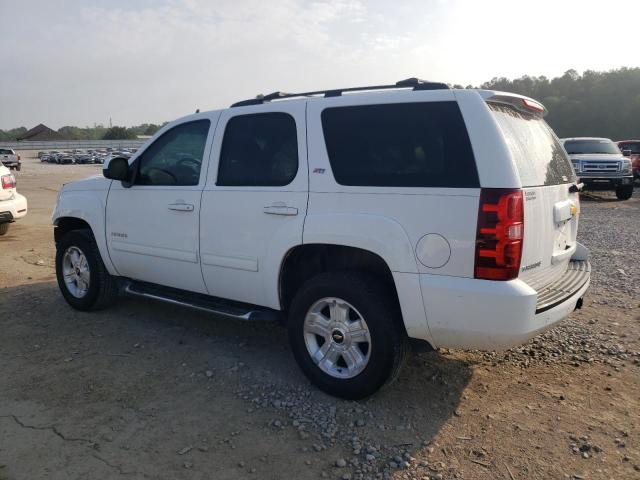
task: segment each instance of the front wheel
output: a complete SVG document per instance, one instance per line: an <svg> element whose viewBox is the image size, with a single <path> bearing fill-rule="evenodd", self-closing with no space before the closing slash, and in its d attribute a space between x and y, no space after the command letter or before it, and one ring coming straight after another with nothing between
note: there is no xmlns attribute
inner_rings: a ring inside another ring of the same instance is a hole
<svg viewBox="0 0 640 480"><path fill-rule="evenodd" d="M620 186L615 189L616 197L620 200L627 200L631 198L633 193L633 189L634 189L633 185L627 185L623 186Z"/></svg>
<svg viewBox="0 0 640 480"><path fill-rule="evenodd" d="M9 223L8 222L6 223L1 223L0 226L0 236L5 235L8 231L9 227Z"/></svg>
<svg viewBox="0 0 640 480"><path fill-rule="evenodd" d="M335 396L353 400L367 397L396 378L405 359L408 345L406 335L401 325L401 317L398 306L389 288L376 278L356 272L331 272L318 275L305 283L297 293L290 308L288 327L290 344L299 366L311 382L327 393Z"/></svg>
<svg viewBox="0 0 640 480"><path fill-rule="evenodd" d="M73 308L83 311L96 310L107 307L114 302L117 297L117 285L116 278L107 273L91 230L75 230L66 233L56 245L56 275L59 287L64 298Z"/></svg>

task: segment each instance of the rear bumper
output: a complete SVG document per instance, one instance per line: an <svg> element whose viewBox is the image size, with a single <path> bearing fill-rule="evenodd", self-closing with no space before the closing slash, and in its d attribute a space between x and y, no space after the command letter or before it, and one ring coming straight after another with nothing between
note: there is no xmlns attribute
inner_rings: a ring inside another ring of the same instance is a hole
<svg viewBox="0 0 640 480"><path fill-rule="evenodd" d="M578 275L570 268L560 280L538 292L521 280L502 282L424 274L420 276L420 284L430 332L435 347L498 350L520 345L565 318L574 310L579 299L583 297L590 284L590 266L585 262L587 268Z"/></svg>
<svg viewBox="0 0 640 480"><path fill-rule="evenodd" d="M23 217L27 214L28 208L27 200L23 195L16 193L12 199L0 201L0 223L5 223L14 221Z"/></svg>

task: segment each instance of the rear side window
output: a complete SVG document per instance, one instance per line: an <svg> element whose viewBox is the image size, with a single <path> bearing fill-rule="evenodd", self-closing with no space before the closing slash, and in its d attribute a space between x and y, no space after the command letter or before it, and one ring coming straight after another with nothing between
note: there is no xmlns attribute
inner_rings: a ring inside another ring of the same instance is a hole
<svg viewBox="0 0 640 480"><path fill-rule="evenodd" d="M223 139L217 183L220 186L286 186L295 178L298 167L298 146L296 126L294 118L286 113L275 112L271 113L244 115L233 117L227 124Z"/></svg>
<svg viewBox="0 0 640 480"><path fill-rule="evenodd" d="M521 182L524 187L556 185L575 181L575 175L570 161L563 147L547 123L538 116L520 111L508 105L489 103L489 107L501 130L507 145L515 161Z"/></svg>
<svg viewBox="0 0 640 480"><path fill-rule="evenodd" d="M408 187L479 187L479 182L475 162L465 125L457 102L440 102L408 103L326 108L321 116L328 156L335 179L340 185L359 186Z"/></svg>

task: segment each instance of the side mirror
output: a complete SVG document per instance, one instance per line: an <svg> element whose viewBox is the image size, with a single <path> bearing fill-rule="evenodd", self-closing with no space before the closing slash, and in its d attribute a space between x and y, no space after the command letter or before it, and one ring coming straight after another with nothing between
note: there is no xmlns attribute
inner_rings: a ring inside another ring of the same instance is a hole
<svg viewBox="0 0 640 480"><path fill-rule="evenodd" d="M103 173L104 177L109 179L122 181L126 182L129 178L129 166L128 159L121 157L117 157L109 160L107 167L103 169Z"/></svg>
<svg viewBox="0 0 640 480"><path fill-rule="evenodd" d="M622 152L625 157L630 157L632 153L632 151L630 150L623 150Z"/></svg>

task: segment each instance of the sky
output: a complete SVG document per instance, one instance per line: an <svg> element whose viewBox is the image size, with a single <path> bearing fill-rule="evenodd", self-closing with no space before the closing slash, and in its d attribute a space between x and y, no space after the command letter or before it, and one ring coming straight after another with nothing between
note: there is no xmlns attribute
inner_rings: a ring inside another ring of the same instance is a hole
<svg viewBox="0 0 640 480"><path fill-rule="evenodd" d="M97 124L130 125L168 121L194 111L222 108L236 101L275 91L289 92L390 83L409 77L466 85L478 85L496 76L514 78L526 75L560 76L571 67L578 71L640 66L637 20L640 16L640 0L563 0L368 0L153 0L58 0L54 1L0 0L0 128L32 127L41 122L55 129L65 125L90 126Z"/></svg>

